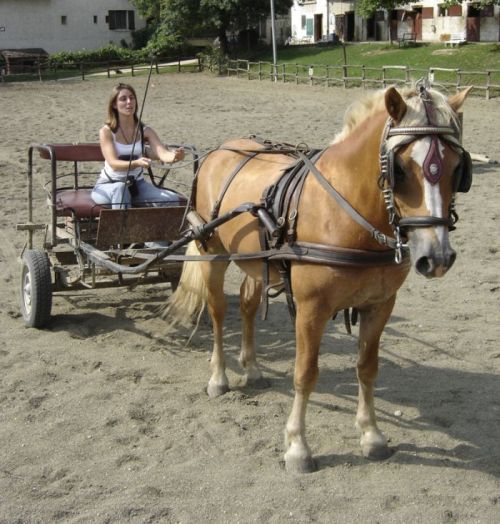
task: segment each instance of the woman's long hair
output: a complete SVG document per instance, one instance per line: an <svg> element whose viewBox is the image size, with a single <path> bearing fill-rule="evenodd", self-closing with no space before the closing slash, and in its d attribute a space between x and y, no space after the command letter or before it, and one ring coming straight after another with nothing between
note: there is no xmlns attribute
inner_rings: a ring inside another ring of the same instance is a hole
<svg viewBox="0 0 500 524"><path fill-rule="evenodd" d="M117 109L115 108L116 102L120 92L123 90L127 90L131 92L135 99L136 105L134 113L134 119L136 126L139 120L137 115L138 103L135 89L131 85L123 83L119 83L113 88L108 104L108 113L106 123L114 134L119 126L119 115Z"/></svg>

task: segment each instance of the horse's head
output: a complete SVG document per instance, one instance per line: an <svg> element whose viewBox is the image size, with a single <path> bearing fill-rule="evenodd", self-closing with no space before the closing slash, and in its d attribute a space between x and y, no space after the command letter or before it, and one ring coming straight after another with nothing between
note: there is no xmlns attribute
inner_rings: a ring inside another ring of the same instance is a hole
<svg viewBox="0 0 500 524"><path fill-rule="evenodd" d="M462 147L459 140L460 124L457 112L462 105L470 88L448 99L437 92L423 86L402 96L395 88L389 88L385 94L385 105L389 116L381 144L381 172L380 183L393 226L398 234L408 242L413 266L418 273L427 277L443 276L455 261L456 254L450 245L448 234L457 218L454 208L455 192L468 192L471 182L471 167L470 156Z"/></svg>

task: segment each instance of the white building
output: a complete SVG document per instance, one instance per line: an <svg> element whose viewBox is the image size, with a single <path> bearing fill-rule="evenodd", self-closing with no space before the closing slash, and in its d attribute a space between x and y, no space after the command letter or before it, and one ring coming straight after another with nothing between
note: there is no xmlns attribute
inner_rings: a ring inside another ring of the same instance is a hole
<svg viewBox="0 0 500 524"><path fill-rule="evenodd" d="M446 41L453 35L461 34L466 41L496 42L500 41L500 6L488 6L481 8L473 2L464 2L460 5L448 7L438 0L424 0L420 2L412 2L391 11L379 10L369 19L363 19L355 14L355 1L323 0L295 0L291 12L292 37L293 41L301 43L331 40L333 34L343 41L385 41L391 38L394 40L407 32L415 33L417 40L432 42Z"/></svg>
<svg viewBox="0 0 500 524"><path fill-rule="evenodd" d="M124 42L131 44L131 32L145 26L145 21L141 19L136 9L129 0L0 0L0 49L16 49L41 48L50 53L69 51L97 49L111 43L120 45Z"/></svg>

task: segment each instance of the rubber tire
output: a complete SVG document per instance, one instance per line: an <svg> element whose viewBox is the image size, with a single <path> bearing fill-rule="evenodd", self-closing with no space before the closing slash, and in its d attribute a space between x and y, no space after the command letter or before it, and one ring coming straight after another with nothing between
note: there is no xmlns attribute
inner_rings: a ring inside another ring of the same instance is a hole
<svg viewBox="0 0 500 524"><path fill-rule="evenodd" d="M24 253L22 261L21 282L20 297L21 311L26 327L42 328L49 322L51 314L52 300L52 293L51 270L50 263L46 253L40 250L28 250Z"/></svg>

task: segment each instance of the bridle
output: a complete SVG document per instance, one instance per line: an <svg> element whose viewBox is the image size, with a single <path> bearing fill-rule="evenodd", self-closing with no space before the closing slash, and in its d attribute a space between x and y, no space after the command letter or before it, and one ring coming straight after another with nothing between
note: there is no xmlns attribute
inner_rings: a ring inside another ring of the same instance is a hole
<svg viewBox="0 0 500 524"><path fill-rule="evenodd" d="M440 126L433 123L434 108L432 100L427 91L427 84L422 82L416 85L419 89L419 95L424 105L428 121L427 125L401 127L395 127L393 119L389 117L384 128L380 148L380 174L378 183L381 190L389 217L389 222L393 229L396 242L396 261L401 258L403 248L407 246L402 241L402 232L409 227L425 227L446 226L449 230L453 230L459 217L455 209L455 192L468 192L472 181L471 161L470 154L464 149L459 140L459 129L455 126ZM429 137L432 142L423 165L424 177L434 185L441 177L443 168L438 146L440 137L457 152L461 155L461 161L454 175L453 195L449 208L448 217L424 216L401 217L394 206L395 170L395 156L400 148L417 140L423 137ZM391 147L388 142L391 137L404 137Z"/></svg>

